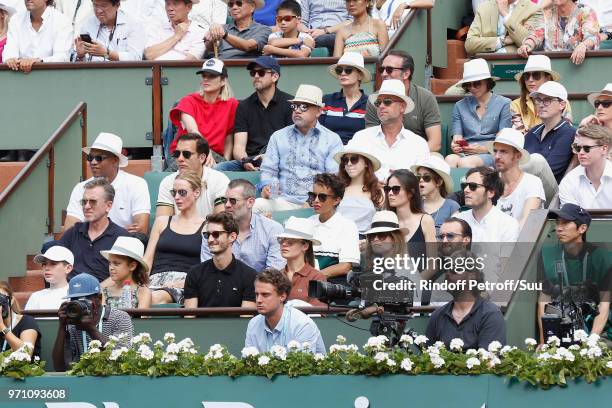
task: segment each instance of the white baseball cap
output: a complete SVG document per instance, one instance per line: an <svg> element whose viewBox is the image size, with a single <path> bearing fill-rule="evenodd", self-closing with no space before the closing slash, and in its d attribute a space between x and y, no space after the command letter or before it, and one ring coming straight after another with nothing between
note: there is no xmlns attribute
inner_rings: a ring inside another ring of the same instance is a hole
<svg viewBox="0 0 612 408"><path fill-rule="evenodd" d="M227 70L224 65L223 61L216 58L212 58L205 61L204 62L200 70L196 71L196 75L199 75L203 73L211 73L216 75L220 75L224 77L228 76Z"/></svg>
<svg viewBox="0 0 612 408"><path fill-rule="evenodd" d="M568 98L568 94L566 88L561 84L557 82L553 81L548 81L543 84L535 91L530 94L532 98L538 95L543 95L560 99L567 102Z"/></svg>
<svg viewBox="0 0 612 408"><path fill-rule="evenodd" d="M74 263L74 255L69 249L62 246L51 246L45 253L36 255L34 258L34 262L40 264L48 260L56 262L60 262L64 261L71 265L75 264Z"/></svg>

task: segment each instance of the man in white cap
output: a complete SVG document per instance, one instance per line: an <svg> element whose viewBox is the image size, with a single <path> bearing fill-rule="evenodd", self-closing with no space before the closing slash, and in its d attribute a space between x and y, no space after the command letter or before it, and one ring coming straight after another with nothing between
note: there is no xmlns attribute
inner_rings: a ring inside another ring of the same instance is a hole
<svg viewBox="0 0 612 408"><path fill-rule="evenodd" d="M353 142L371 146L373 155L381 159L381 167L375 174L382 183L389 175L391 171L399 169L408 169L418 161L429 156L429 147L425 140L404 127L403 121L404 115L414 109L414 104L411 98L406 95L404 84L400 80L392 79L383 81L378 93L371 94L368 101L377 108L377 115L381 124L356 132L352 140Z"/></svg>
<svg viewBox="0 0 612 408"><path fill-rule="evenodd" d="M295 98L289 101L293 112L292 116L293 124L274 132L270 138L264 159L261 166L261 182L263 186L261 197L257 199L253 208L254 212L267 212L297 209L303 207L307 199L307 194L313 183L313 177L320 173L337 173L338 165L334 159L334 155L342 149L343 145L338 135L319 124L318 119L321 114L321 109L324 105L322 101L322 90L316 86L301 84L298 89Z"/></svg>
<svg viewBox="0 0 612 408"><path fill-rule="evenodd" d="M499 172L504 185L504 190L496 205L501 211L517 219L522 227L527 219L531 210L541 208L546 200L544 189L540 179L520 169L519 164L523 164L529 161L529 154L523 147L524 137L520 131L509 128L504 128L498 134L495 141L486 143L494 158L496 168Z"/></svg>
<svg viewBox="0 0 612 408"><path fill-rule="evenodd" d="M116 135L109 133L100 133L92 145L83 149L87 159L93 177L76 185L73 189L67 209L67 214L64 224L63 232L79 221L84 221L83 211L80 202L83 197L84 185L93 178L103 177L115 188L115 197L109 216L113 222L131 232L139 232L144 234L148 232L150 209L150 201L147 183L143 178L125 172L119 169L128 166L128 159L122 153L122 140Z"/></svg>
<svg viewBox="0 0 612 408"><path fill-rule="evenodd" d="M74 260L74 254L68 249L61 246L51 246L45 253L37 255L33 260L42 266L43 273L45 281L49 284L48 288L32 293L29 298L24 310L51 309L58 309L67 295L68 286L68 282L67 278L73 268Z"/></svg>

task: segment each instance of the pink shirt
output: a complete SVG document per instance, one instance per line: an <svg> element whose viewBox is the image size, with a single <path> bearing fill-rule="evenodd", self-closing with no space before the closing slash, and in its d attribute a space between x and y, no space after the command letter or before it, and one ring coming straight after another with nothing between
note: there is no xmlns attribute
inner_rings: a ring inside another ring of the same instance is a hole
<svg viewBox="0 0 612 408"><path fill-rule="evenodd" d="M2 63L3 62L2 57L2 53L6 43L7 39L7 37L3 38L5 39L0 40L0 63Z"/></svg>

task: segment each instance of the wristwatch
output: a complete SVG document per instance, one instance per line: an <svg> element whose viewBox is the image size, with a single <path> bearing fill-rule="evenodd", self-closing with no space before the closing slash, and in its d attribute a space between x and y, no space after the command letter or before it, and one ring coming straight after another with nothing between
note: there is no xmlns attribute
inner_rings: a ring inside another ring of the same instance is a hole
<svg viewBox="0 0 612 408"><path fill-rule="evenodd" d="M229 34L227 30L226 30L222 38L224 41L227 37L228 35Z"/></svg>
<svg viewBox="0 0 612 408"><path fill-rule="evenodd" d="M4 328L4 329L0 331L5 337L10 331L11 333L11 329L7 327Z"/></svg>

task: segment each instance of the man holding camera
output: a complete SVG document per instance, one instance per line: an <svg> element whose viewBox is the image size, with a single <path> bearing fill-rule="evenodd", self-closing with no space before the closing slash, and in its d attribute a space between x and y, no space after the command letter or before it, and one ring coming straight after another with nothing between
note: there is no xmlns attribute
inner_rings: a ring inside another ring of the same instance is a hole
<svg viewBox="0 0 612 408"><path fill-rule="evenodd" d="M612 254L609 248L597 247L586 242L586 234L591 222L591 215L577 204L565 204L558 210L551 210L551 214L556 220L556 232L559 244L543 246L539 260L538 271L542 289L538 302L538 323L540 330L540 343L545 342L545 332L549 331L544 326L542 316L549 322L549 318L560 317L564 308L568 313L573 306L578 308L582 317L578 323L587 327L574 327L587 330L590 325L590 332L612 339L612 327L609 320L612 277ZM563 282L563 297L561 291L561 282ZM563 301L563 310L560 306Z"/></svg>
<svg viewBox="0 0 612 408"><path fill-rule="evenodd" d="M107 343L110 336L120 337L118 344L128 346L131 342L133 334L133 325L130 317L126 312L104 306L102 302L102 296L98 279L88 274L81 274L69 280L68 297L70 301L63 303L58 310L59 323L58 332L53 349L53 364L56 371L65 371L72 362L78 361L83 353L87 351L92 340L97 340L103 345Z"/></svg>

